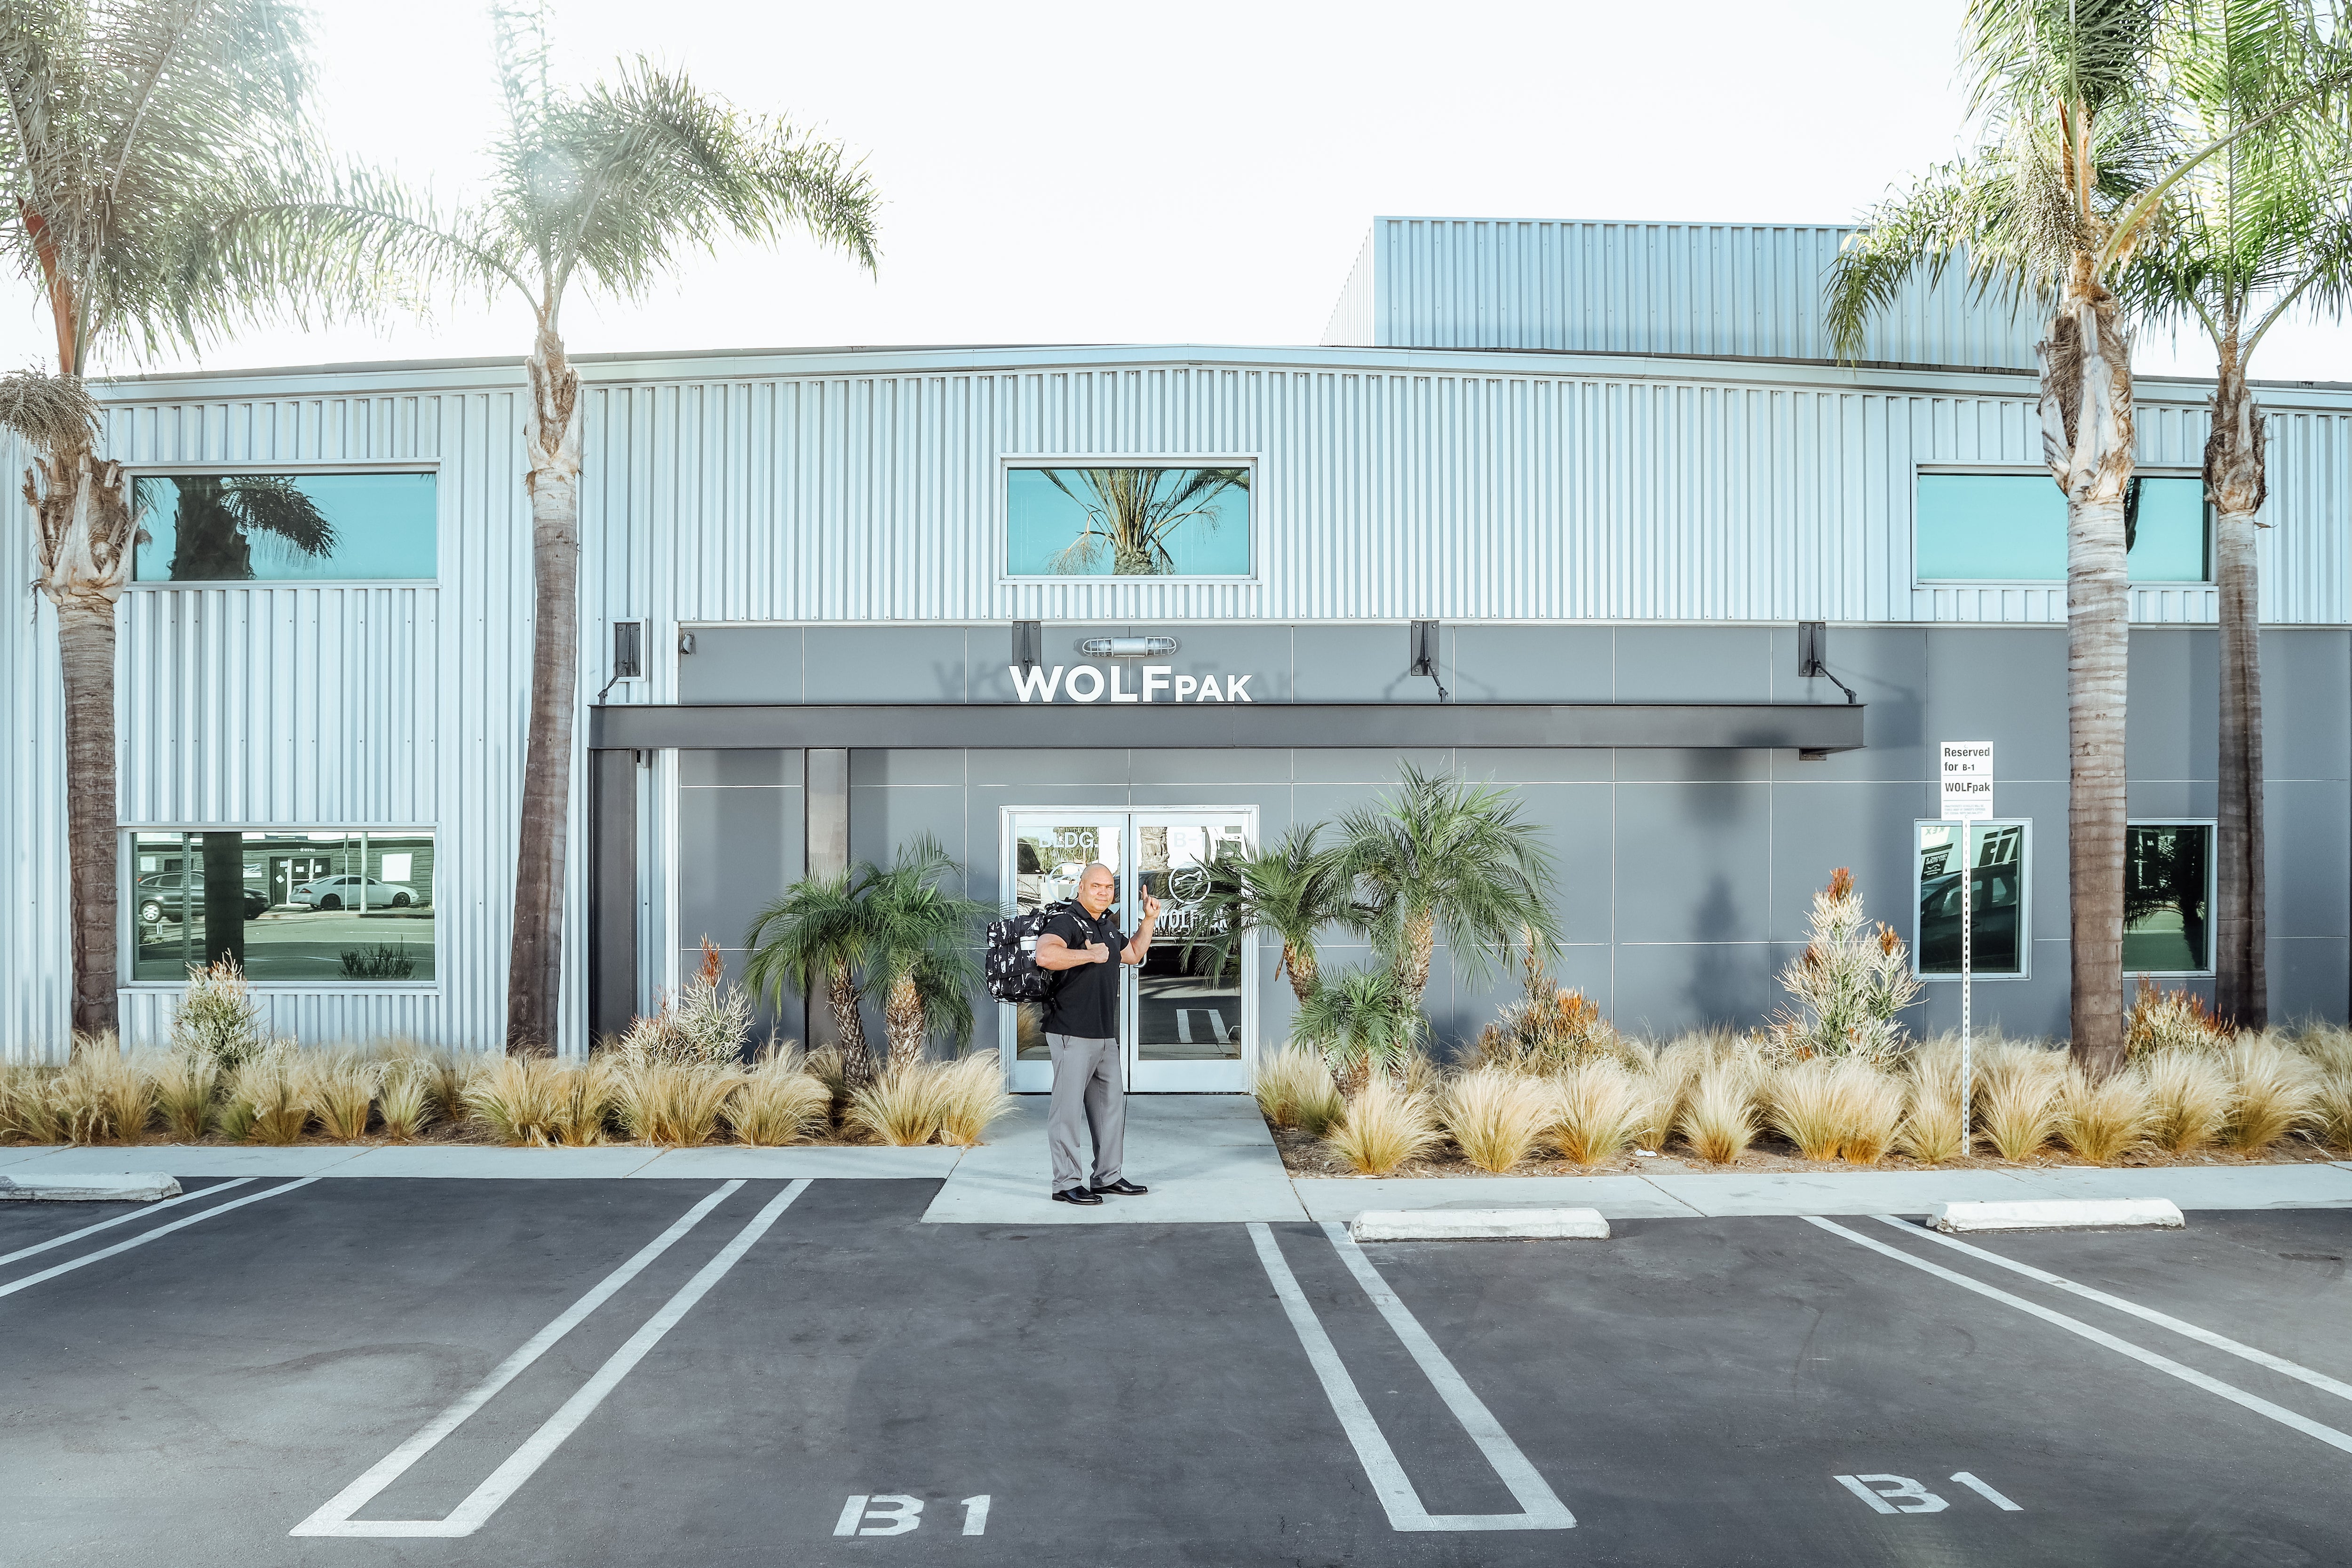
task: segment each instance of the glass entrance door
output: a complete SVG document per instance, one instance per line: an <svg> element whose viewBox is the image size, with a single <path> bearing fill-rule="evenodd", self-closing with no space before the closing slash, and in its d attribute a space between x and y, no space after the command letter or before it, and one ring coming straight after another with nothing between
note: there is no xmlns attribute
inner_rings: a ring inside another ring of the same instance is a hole
<svg viewBox="0 0 2352 1568"><path fill-rule="evenodd" d="M1007 912L1024 911L1074 898L1079 875L1091 860L1109 865L1117 878L1118 925L1130 934L1139 923L1144 889L1164 906L1152 949L1140 967L1122 967L1121 1032L1126 1083L1135 1092L1247 1092L1255 1036L1254 946L1245 946L1231 973L1204 976L1185 957L1185 940L1201 935L1206 864L1223 849L1245 848L1255 841L1254 808L1222 810L1006 811L1003 825L1003 862L1013 870ZM1040 1005L1001 1006L999 1037L1016 1040L1007 1077L1014 1092L1046 1092L1051 1087L1050 1057L1043 1035Z"/></svg>

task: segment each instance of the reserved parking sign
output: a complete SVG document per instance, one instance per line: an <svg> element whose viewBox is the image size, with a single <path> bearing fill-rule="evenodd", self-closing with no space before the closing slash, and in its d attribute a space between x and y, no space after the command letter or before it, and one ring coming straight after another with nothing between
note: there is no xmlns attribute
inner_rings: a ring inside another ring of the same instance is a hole
<svg viewBox="0 0 2352 1568"><path fill-rule="evenodd" d="M1940 743L1941 817L1945 820L1986 820L1993 816L1994 762L1992 742L1945 742Z"/></svg>

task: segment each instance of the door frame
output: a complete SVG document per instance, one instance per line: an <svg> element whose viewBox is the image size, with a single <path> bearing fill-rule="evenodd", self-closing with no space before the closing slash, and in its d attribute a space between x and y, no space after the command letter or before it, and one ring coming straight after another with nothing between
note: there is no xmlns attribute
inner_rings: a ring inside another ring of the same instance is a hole
<svg viewBox="0 0 2352 1568"><path fill-rule="evenodd" d="M1131 1093L1249 1093L1258 1053L1258 941L1242 943L1240 980L1242 1048L1238 1061L1192 1064L1168 1062L1139 1064L1139 975L1122 964L1119 1008L1123 1082ZM1017 912L1018 879L1014 824L1018 817L1041 815L1119 822L1119 869L1122 923L1132 929L1139 818L1242 820L1250 847L1259 844L1260 808L1254 805L1005 805L999 807L1000 910L1008 916ZM1017 1004L998 1003L998 1057L1007 1091L1022 1095L1050 1092L1050 1065L1042 1062L1017 1059ZM1137 1068L1145 1064L1161 1079L1189 1078L1206 1081L1161 1083L1149 1088L1136 1087Z"/></svg>

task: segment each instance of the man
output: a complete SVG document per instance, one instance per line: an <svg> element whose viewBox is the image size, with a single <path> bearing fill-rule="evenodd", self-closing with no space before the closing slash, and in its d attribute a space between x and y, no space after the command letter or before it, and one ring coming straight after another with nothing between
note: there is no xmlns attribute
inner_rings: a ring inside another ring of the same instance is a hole
<svg viewBox="0 0 2352 1568"><path fill-rule="evenodd" d="M1053 917L1039 935L1034 957L1039 967L1063 975L1045 1006L1044 1028L1054 1068L1048 1138L1053 1164L1053 1200L1080 1205L1100 1205L1103 1194L1142 1195L1149 1189L1122 1178L1124 1099L1118 1036L1119 964L1140 965L1147 954L1162 905L1146 892L1143 921L1131 940L1123 938L1109 912L1115 895L1115 876L1106 865L1089 863L1080 877L1075 906ZM1087 1179L1086 1134L1093 1144L1091 1184Z"/></svg>

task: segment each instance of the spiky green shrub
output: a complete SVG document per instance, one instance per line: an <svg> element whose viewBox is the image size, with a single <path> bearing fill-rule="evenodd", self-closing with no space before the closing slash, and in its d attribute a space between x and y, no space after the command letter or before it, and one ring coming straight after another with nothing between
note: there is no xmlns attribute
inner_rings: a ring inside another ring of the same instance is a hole
<svg viewBox="0 0 2352 1568"><path fill-rule="evenodd" d="M1780 983L1794 1002L1775 1014L1768 1033L1780 1054L1790 1059L1854 1056L1883 1064L1892 1060L1906 1037L1897 1016L1918 1000L1923 987L1912 974L1907 949L1891 927L1865 921L1863 900L1848 868L1834 869L1827 887L1813 896L1808 946L1782 973Z"/></svg>
<svg viewBox="0 0 2352 1568"><path fill-rule="evenodd" d="M1401 1080L1427 1026L1412 995L1390 968L1381 968L1328 974L1318 991L1298 1005L1292 1021L1292 1040L1320 1051L1341 1089L1353 1099L1369 1077L1385 1075Z"/></svg>
<svg viewBox="0 0 2352 1568"><path fill-rule="evenodd" d="M174 1005L171 1037L173 1047L207 1056L223 1073L232 1071L262 1053L268 1043L260 1028L261 1006L251 997L246 977L235 960L225 956L208 966L190 966L188 990Z"/></svg>

